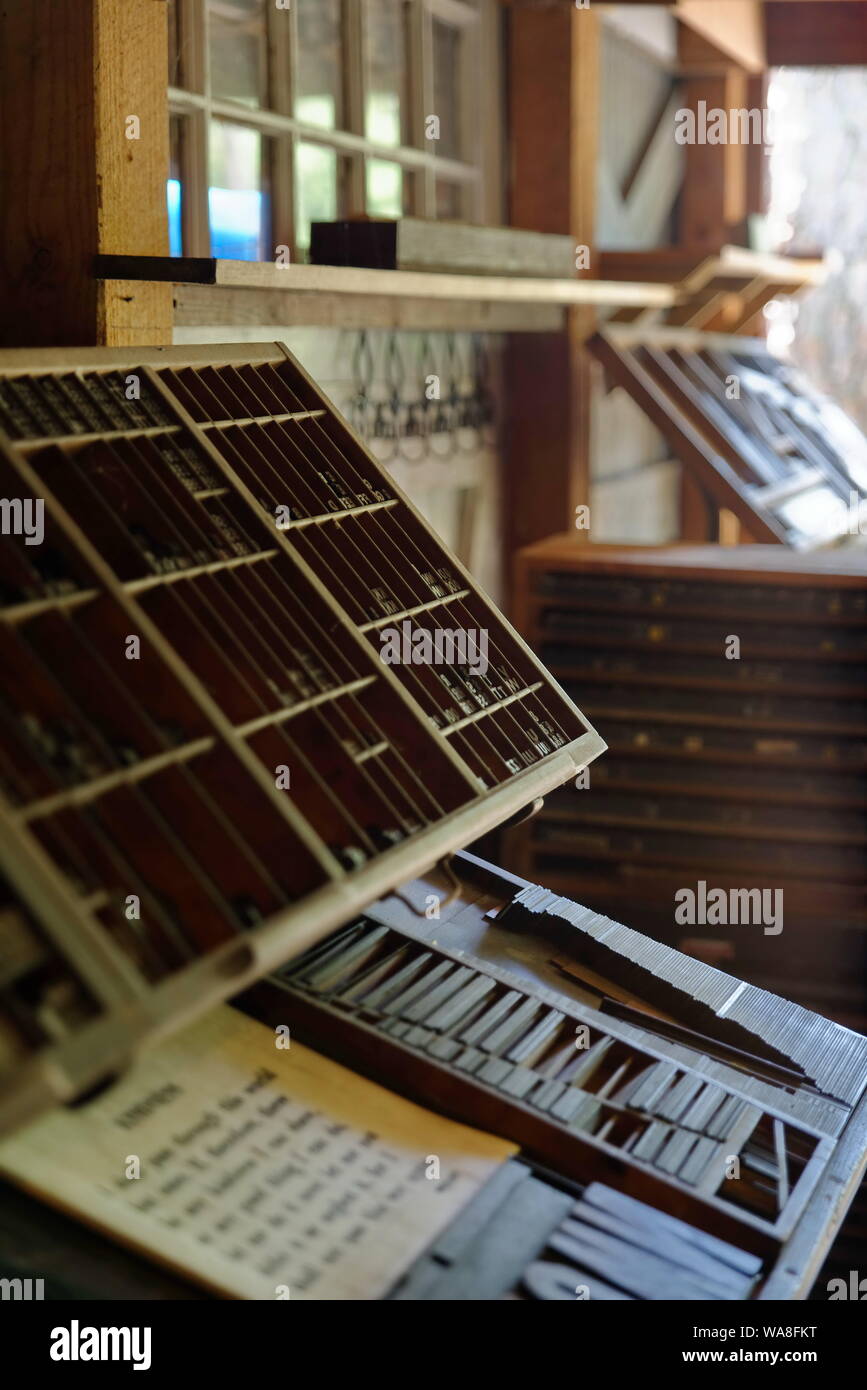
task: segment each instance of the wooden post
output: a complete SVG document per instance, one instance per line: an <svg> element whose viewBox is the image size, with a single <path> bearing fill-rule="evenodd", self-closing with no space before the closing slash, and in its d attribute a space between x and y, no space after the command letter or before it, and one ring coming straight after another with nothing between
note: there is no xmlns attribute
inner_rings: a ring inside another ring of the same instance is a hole
<svg viewBox="0 0 867 1390"><path fill-rule="evenodd" d="M692 247L716 250L727 241L744 245L747 213L747 145L730 141L722 144L692 143L685 145L685 167L680 210L680 242ZM747 75L733 65L726 73L689 77L684 85L684 108L698 109L699 101L705 102L707 111L718 109L727 112L747 107Z"/></svg>
<svg viewBox="0 0 867 1390"><path fill-rule="evenodd" d="M685 145L686 158L682 196L679 240L686 245L716 249L726 241L745 244L749 194L748 187L749 144L730 138L721 144L697 141ZM748 62L736 63L730 53L718 47L686 23L680 23L678 31L678 53L683 82L683 107L697 111L699 102L705 102L707 114L716 109L728 113L749 108L748 95L756 94L756 84L751 85ZM736 17L744 10L753 13L750 5L735 5ZM724 9L718 19L727 16Z"/></svg>
<svg viewBox="0 0 867 1390"><path fill-rule="evenodd" d="M172 336L172 285L94 280L91 267L96 253L168 254L166 183L168 174L167 51L167 6L164 0L4 0L0 7L0 184L5 192L0 207L0 342L8 346L168 344Z"/></svg>
<svg viewBox="0 0 867 1390"><path fill-rule="evenodd" d="M513 226L572 235L576 245L590 248L589 274L593 273L595 185L599 113L599 17L590 9L566 7L509 10L509 82L511 156L510 221ZM505 535L509 553L533 540L573 527L576 505L589 503L590 409L590 363L581 346L596 325L593 309L569 309L566 333L510 336L506 350L504 411L506 424Z"/></svg>

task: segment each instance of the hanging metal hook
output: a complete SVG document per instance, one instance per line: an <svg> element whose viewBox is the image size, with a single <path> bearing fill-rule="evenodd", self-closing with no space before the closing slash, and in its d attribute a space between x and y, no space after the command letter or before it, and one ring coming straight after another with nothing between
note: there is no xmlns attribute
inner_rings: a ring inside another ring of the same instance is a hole
<svg viewBox="0 0 867 1390"><path fill-rule="evenodd" d="M439 394L434 398L438 403L429 430L429 446L431 455L441 461L445 461L454 455L454 440L452 434L452 422L448 407L448 397L444 400L442 396L442 377L437 373L435 377ZM445 436L445 445L435 443L435 439ZM448 341L447 343L447 362L448 360Z"/></svg>
<svg viewBox="0 0 867 1390"><path fill-rule="evenodd" d="M474 391L478 412L480 444L488 443L489 448L495 446L497 439L497 420L495 399L490 386L490 363L486 346L482 334L473 334L473 372L475 384Z"/></svg>
<svg viewBox="0 0 867 1390"><path fill-rule="evenodd" d="M455 437L457 452L468 455L477 453L482 444L482 431L479 415L478 403L475 391L475 382L471 368L462 364L459 381L469 380L471 384L468 393L459 395L455 425ZM464 436L468 437L466 443Z"/></svg>
<svg viewBox="0 0 867 1390"><path fill-rule="evenodd" d="M351 425L364 440L370 437L370 421L369 417L374 370L373 355L366 330L361 330L358 335L352 359L352 372L354 393L349 406L348 417Z"/></svg>

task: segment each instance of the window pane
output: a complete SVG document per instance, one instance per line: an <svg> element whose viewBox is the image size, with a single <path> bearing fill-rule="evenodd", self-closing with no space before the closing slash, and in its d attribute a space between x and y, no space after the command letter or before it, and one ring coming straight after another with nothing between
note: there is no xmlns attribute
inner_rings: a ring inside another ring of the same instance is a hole
<svg viewBox="0 0 867 1390"><path fill-rule="evenodd" d="M403 128L407 113L406 86L406 60L404 6L401 0L368 0L365 12L365 26L367 77L365 132L369 139L385 145L403 144Z"/></svg>
<svg viewBox="0 0 867 1390"><path fill-rule="evenodd" d="M182 220L182 186L179 180L170 178L167 182L167 201L169 228L169 256L183 256Z"/></svg>
<svg viewBox="0 0 867 1390"><path fill-rule="evenodd" d="M167 184L167 197L169 232L169 254L173 256L183 255L182 218L181 147L182 131L180 117L170 117L170 174Z"/></svg>
<svg viewBox="0 0 867 1390"><path fill-rule="evenodd" d="M344 125L342 90L341 0L295 0L296 5L298 37L295 76L295 116L303 122L331 129Z"/></svg>
<svg viewBox="0 0 867 1390"><path fill-rule="evenodd" d="M267 104L266 0L209 0L208 27L211 93L215 98L235 101L247 106L257 108Z"/></svg>
<svg viewBox="0 0 867 1390"><path fill-rule="evenodd" d="M338 192L337 188L338 164L336 152L315 144L298 141L296 157L296 240L299 250L306 250L310 245L310 221L332 221L338 217Z"/></svg>
<svg viewBox="0 0 867 1390"><path fill-rule="evenodd" d="M209 144L210 169L209 210L212 255L232 259L269 259L272 254L270 230L270 211L267 182L268 142L254 130L217 120L211 122Z"/></svg>
<svg viewBox="0 0 867 1390"><path fill-rule="evenodd" d="M366 178L367 212L373 216L398 217L403 216L403 172L400 166L391 162L369 157L367 161Z"/></svg>
<svg viewBox="0 0 867 1390"><path fill-rule="evenodd" d="M434 19L433 28L434 112L438 116L440 124L439 140L434 143L435 152L445 157L460 158L462 153L461 126L462 115L460 98L461 86L460 79L461 35L455 28Z"/></svg>

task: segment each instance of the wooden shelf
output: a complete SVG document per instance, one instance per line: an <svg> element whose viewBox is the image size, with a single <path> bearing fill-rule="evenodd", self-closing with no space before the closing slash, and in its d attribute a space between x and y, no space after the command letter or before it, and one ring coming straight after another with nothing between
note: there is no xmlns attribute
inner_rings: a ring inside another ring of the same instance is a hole
<svg viewBox="0 0 867 1390"><path fill-rule="evenodd" d="M676 292L672 285L584 279L558 279L362 269L338 266L294 265L216 259L130 256L98 256L93 269L98 279L172 281L175 286L175 325L178 330L213 327L230 322L234 325L287 325L485 330L495 332L520 331L557 331L565 326L566 311L571 305L665 309L675 304Z"/></svg>
<svg viewBox="0 0 867 1390"><path fill-rule="evenodd" d="M758 252L728 243L715 252L691 247L657 247L633 251L601 251L600 260L605 278L632 279L637 275L655 282L674 283L689 278L694 286L703 285L713 276L731 280L765 278L787 283L796 280L805 286L821 284L828 276L828 268L824 259L819 257L800 257Z"/></svg>
<svg viewBox="0 0 867 1390"><path fill-rule="evenodd" d="M677 292L677 306L666 314L669 323L699 329L715 329L732 333L744 331L770 300L778 296L795 294L824 282L828 272L825 260L760 253L735 245L724 245L716 251L685 247L661 247L635 251L600 253L599 264L604 279L643 280L673 285ZM645 325L659 316L655 310L629 308L619 309L614 317L618 322Z"/></svg>
<svg viewBox="0 0 867 1390"><path fill-rule="evenodd" d="M822 262L760 255L735 247L724 247L718 255L691 257L683 265L654 253L603 253L600 262L604 278L560 278L376 269L322 265L292 265L211 258L101 255L94 260L96 278L174 283L175 331L216 328L221 325L282 326L289 324L351 328L556 332L565 328L568 307L589 306L613 310L614 321L644 324L665 314L686 325L702 325L711 320L732 292L740 293L746 303L739 320L745 322L772 293L791 293L822 281L827 271Z"/></svg>

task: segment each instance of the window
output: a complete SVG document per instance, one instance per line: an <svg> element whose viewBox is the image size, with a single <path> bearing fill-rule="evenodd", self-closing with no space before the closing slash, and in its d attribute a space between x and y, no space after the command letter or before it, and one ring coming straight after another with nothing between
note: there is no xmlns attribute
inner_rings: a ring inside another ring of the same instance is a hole
<svg viewBox="0 0 867 1390"><path fill-rule="evenodd" d="M207 16L207 36L211 95L218 99L236 102L252 109L268 107L269 89L267 15L266 0L210 0Z"/></svg>
<svg viewBox="0 0 867 1390"><path fill-rule="evenodd" d="M270 140L249 126L213 119L209 126L209 219L212 254L222 258L263 260L271 254L269 246L271 221L269 195Z"/></svg>
<svg viewBox="0 0 867 1390"><path fill-rule="evenodd" d="M182 123L175 117L170 117L170 158L169 177L167 187L167 198L170 250L170 255L177 256L182 255L183 241L183 219L181 174L182 158L181 153Z"/></svg>
<svg viewBox="0 0 867 1390"><path fill-rule="evenodd" d="M398 146L406 143L410 124L407 64L407 42L406 21L408 8L393 0L366 0L363 16L365 87L364 120L366 137L379 145Z"/></svg>
<svg viewBox="0 0 867 1390"><path fill-rule="evenodd" d="M169 0L169 82L171 169L168 193L171 253L270 260L284 244L300 259L309 245L310 222L349 215L446 217L467 220L498 220L498 169L485 139L499 120L498 0Z"/></svg>
<svg viewBox="0 0 867 1390"><path fill-rule="evenodd" d="M297 71L294 92L294 113L301 123L331 130L345 127L344 106L342 0L296 0L297 26L297 46L302 58Z"/></svg>

